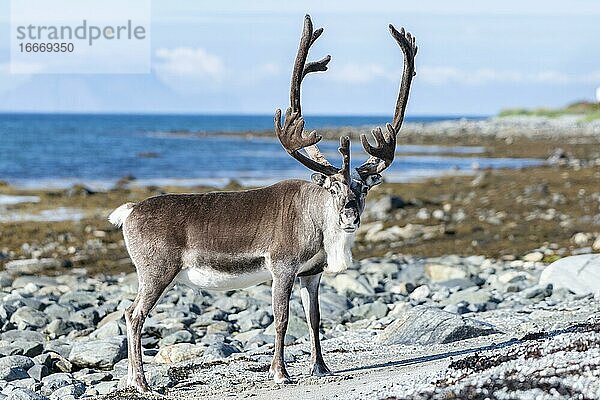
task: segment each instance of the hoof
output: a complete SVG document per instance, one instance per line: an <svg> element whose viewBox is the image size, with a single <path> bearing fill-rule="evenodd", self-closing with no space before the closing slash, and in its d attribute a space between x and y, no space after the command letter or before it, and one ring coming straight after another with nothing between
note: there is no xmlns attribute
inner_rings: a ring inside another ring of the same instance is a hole
<svg viewBox="0 0 600 400"><path fill-rule="evenodd" d="M320 377L324 376L333 375L333 374L326 365L326 364L322 362L320 363L315 363L312 368L310 375Z"/></svg>
<svg viewBox="0 0 600 400"><path fill-rule="evenodd" d="M288 371L282 370L277 370L275 371L271 369L269 372L269 377L272 378L275 383L280 384L290 384L294 383L287 372Z"/></svg>
<svg viewBox="0 0 600 400"><path fill-rule="evenodd" d="M133 382L132 387L139 393L143 393L145 394L152 393L152 391L148 385L145 381L138 381L140 380Z"/></svg>

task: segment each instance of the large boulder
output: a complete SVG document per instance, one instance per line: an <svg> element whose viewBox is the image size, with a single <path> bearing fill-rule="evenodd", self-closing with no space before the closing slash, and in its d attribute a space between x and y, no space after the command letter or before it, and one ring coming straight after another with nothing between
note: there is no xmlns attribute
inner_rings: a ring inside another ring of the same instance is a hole
<svg viewBox="0 0 600 400"><path fill-rule="evenodd" d="M428 345L432 344L449 343L470 338L498 333L494 326L483 322L440 310L436 308L425 306L416 306L408 311L391 324L377 337L377 341L382 344Z"/></svg>
<svg viewBox="0 0 600 400"><path fill-rule="evenodd" d="M586 294L591 293L600 296L600 254L588 254L582 255L566 257L559 260L546 267L540 276L539 285L544 286L552 284L554 288L565 288L577 294Z"/></svg>

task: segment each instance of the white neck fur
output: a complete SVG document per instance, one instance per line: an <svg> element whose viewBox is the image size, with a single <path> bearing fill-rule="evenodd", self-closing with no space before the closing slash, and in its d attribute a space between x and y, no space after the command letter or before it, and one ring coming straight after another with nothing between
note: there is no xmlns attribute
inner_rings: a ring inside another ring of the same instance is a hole
<svg viewBox="0 0 600 400"><path fill-rule="evenodd" d="M340 228L338 222L339 216L336 210L332 199L326 202L323 235L324 250L327 256L327 265L324 270L327 273L336 273L341 272L351 267L353 263L352 258L352 252L351 252L355 237L355 233L347 233Z"/></svg>

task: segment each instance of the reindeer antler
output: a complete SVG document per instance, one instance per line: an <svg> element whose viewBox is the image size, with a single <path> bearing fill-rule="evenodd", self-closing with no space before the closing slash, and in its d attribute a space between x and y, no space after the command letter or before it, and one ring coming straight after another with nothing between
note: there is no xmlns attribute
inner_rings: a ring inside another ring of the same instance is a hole
<svg viewBox="0 0 600 400"><path fill-rule="evenodd" d="M342 138L340 152L344 157L344 164L341 169L334 166L325 158L316 145L323 138L313 131L306 135L304 133L304 121L301 111L301 85L304 77L310 73L327 70L327 66L332 58L328 55L319 60L306 64L308 53L310 48L323 32L323 27L314 31L310 15L305 15L303 31L292 74L290 93L290 106L286 111L283 127L281 123L281 109L276 110L275 117L275 129L278 137L283 146L290 155L308 168L326 175L333 175L345 171L349 171L349 138ZM301 152L303 148L308 157ZM347 152L347 156L342 151Z"/></svg>
<svg viewBox="0 0 600 400"><path fill-rule="evenodd" d="M397 135L402 125L408 100L412 79L416 75L414 61L418 48L416 44L416 39L409 32L405 32L403 27L399 32L390 23L389 28L391 34L403 51L404 57L404 65L402 77L393 120L391 124L386 124L387 132L384 133L380 127L371 131L377 146L372 146L369 142L365 134L361 134L361 142L365 150L370 156L366 162L356 169L359 174L362 178L366 178L367 176L380 173L388 167L393 161L395 153L397 139Z"/></svg>

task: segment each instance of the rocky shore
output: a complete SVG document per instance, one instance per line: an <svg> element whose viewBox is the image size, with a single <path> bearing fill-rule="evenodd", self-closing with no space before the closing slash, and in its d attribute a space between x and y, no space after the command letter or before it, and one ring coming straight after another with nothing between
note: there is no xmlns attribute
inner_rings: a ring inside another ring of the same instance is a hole
<svg viewBox="0 0 600 400"><path fill-rule="evenodd" d="M400 379L398 386L371 388L373 396L441 398L450 392L463 399L465 394L499 390L506 395L493 398L576 398L593 398L600 393L600 325L592 318L600 313L600 299L580 285L600 287L600 254L563 259L557 267L548 267L535 255L512 261L500 261L480 256L449 256L430 258L402 256L368 258L357 262L351 270L324 278L321 295L325 357L338 375L320 380L306 376L309 348L307 329L298 293L292 297L286 356L298 385L315 389L323 383L326 388L375 370L391 370L419 354L412 362L423 367L433 360L456 358L445 370L435 367L424 377L418 390L409 391L408 381ZM71 274L52 277L10 274L10 262L0 277L1 290L0 397L11 399L65 399L106 395L110 398L142 398L122 388L126 371L126 334L123 311L135 297L137 282L135 274L103 275L91 278L82 270L72 270ZM224 293L195 292L185 287L173 287L149 317L142 336L148 380L153 387L173 398L205 397L287 389L270 383L267 376L274 332L268 284L244 290ZM539 383L527 385L518 378L524 376ZM346 383L336 387L343 393Z"/></svg>

